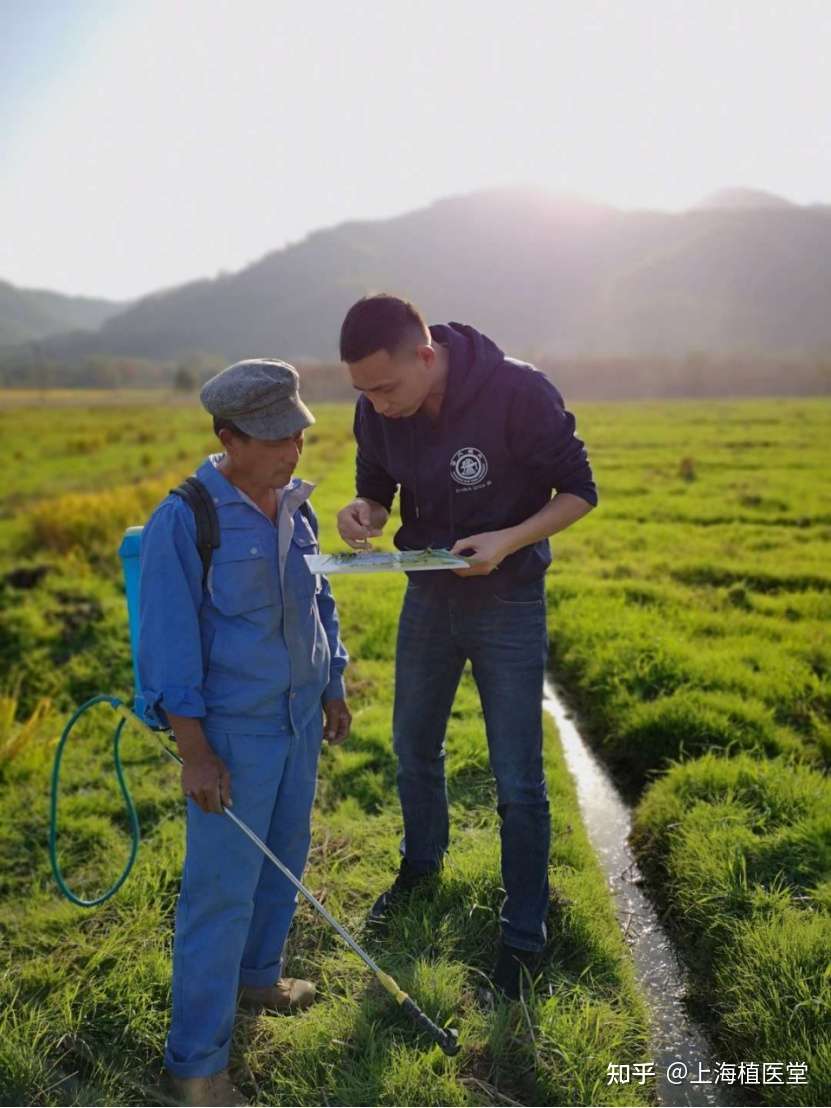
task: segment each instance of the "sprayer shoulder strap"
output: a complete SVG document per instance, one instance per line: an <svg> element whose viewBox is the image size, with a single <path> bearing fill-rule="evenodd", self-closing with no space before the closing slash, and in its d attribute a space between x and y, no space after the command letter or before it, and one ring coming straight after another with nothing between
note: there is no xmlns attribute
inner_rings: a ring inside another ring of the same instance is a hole
<svg viewBox="0 0 831 1108"><path fill-rule="evenodd" d="M198 478L191 476L175 488L170 490L171 493L180 497L190 506L194 514L196 526L196 543L203 566L202 587L205 588L213 550L219 546L221 541L218 516L212 499L204 485Z"/></svg>
<svg viewBox="0 0 831 1108"><path fill-rule="evenodd" d="M315 535L317 534L311 510L311 507L307 501L302 501L299 507L301 512L308 522L310 527Z"/></svg>

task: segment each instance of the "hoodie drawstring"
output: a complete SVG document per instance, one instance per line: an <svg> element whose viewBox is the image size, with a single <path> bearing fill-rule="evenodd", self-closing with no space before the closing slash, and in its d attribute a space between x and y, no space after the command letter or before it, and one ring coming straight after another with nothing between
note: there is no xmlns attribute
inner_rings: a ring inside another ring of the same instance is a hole
<svg viewBox="0 0 831 1108"><path fill-rule="evenodd" d="M411 470L413 474L414 492L415 514L416 520L420 520L420 513L418 497L417 453L414 442L415 428L411 422L409 425L409 439L411 459Z"/></svg>
<svg viewBox="0 0 831 1108"><path fill-rule="evenodd" d="M449 544L448 549L452 548L456 541L455 500L455 491L452 479L452 475L448 474L449 513L451 529Z"/></svg>

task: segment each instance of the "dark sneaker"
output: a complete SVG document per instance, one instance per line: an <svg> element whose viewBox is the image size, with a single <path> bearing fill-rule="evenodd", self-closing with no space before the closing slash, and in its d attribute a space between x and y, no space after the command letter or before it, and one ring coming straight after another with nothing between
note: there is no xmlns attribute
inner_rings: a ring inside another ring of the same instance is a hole
<svg viewBox="0 0 831 1108"><path fill-rule="evenodd" d="M431 870L426 872L415 870L409 865L406 858L402 858L398 874L392 886L378 897L370 910L367 918L369 923L378 924L385 922L391 912L405 900L414 889L419 888L423 889L435 879L438 869Z"/></svg>
<svg viewBox="0 0 831 1108"><path fill-rule="evenodd" d="M503 943L500 948L496 964L492 976L494 991L497 997L518 1000L522 994L527 994L541 962L541 953L511 947Z"/></svg>
<svg viewBox="0 0 831 1108"><path fill-rule="evenodd" d="M166 1103L187 1108L244 1108L250 1103L232 1082L226 1069L209 1076L189 1077L180 1077L167 1073L159 1099Z"/></svg>

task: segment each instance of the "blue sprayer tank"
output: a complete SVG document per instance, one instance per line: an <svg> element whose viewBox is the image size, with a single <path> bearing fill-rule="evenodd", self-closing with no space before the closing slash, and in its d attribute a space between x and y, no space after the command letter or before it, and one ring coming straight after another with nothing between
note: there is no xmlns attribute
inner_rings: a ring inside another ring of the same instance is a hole
<svg viewBox="0 0 831 1108"><path fill-rule="evenodd" d="M125 531L118 553L122 563L128 612L134 681L134 712L143 720L152 726L159 727L158 721L146 715L146 705L141 693L137 662L139 622L139 573L140 567L139 556L143 526L132 526Z"/></svg>

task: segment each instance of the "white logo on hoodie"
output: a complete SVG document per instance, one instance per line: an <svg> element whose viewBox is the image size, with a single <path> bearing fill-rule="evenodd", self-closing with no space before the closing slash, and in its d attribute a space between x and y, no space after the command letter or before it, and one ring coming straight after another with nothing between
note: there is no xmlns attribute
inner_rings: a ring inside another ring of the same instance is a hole
<svg viewBox="0 0 831 1108"><path fill-rule="evenodd" d="M457 451L453 456L450 463L452 477L458 484L468 487L481 483L488 474L488 463L484 454L475 447L466 447Z"/></svg>

